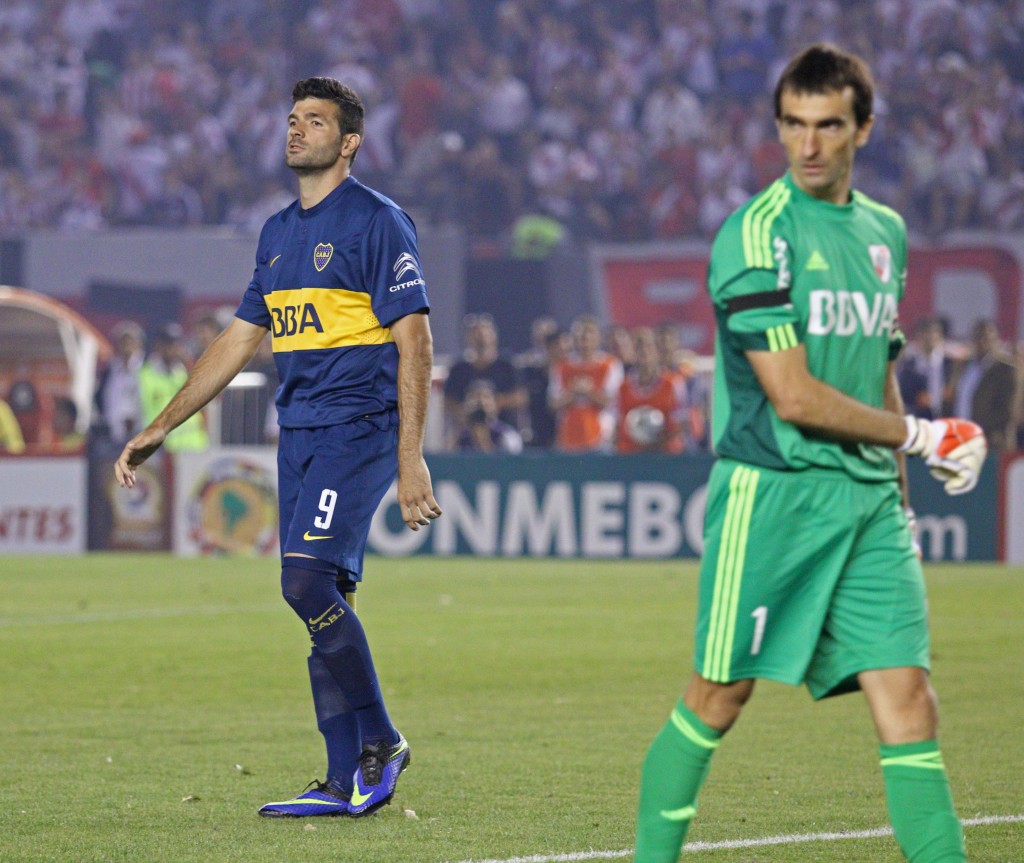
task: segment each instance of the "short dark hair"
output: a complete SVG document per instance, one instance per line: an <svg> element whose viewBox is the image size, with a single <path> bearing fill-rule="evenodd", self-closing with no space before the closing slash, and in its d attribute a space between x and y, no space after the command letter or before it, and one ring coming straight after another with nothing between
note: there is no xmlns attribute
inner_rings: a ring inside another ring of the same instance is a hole
<svg viewBox="0 0 1024 863"><path fill-rule="evenodd" d="M321 99L333 102L338 107L338 117L341 134L345 135L355 133L363 136L365 110L361 99L353 89L330 77L311 77L298 81L294 86L292 92L292 103L309 98ZM354 163L356 153L353 153L352 159Z"/></svg>
<svg viewBox="0 0 1024 863"><path fill-rule="evenodd" d="M818 43L809 47L793 58L786 66L779 79L774 92L774 109L776 119L781 119L781 102L783 92L819 94L830 92L841 92L848 86L852 88L854 116L858 127L864 125L873 114L873 80L867 64L858 56L828 43Z"/></svg>

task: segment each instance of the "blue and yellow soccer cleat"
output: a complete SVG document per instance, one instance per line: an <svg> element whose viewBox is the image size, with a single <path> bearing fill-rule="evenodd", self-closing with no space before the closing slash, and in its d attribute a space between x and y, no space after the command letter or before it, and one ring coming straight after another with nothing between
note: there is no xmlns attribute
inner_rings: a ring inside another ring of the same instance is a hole
<svg viewBox="0 0 1024 863"><path fill-rule="evenodd" d="M302 793L292 800L268 803L259 809L258 814L265 817L345 816L349 814L349 795L341 790L332 780L323 783L313 780Z"/></svg>
<svg viewBox="0 0 1024 863"><path fill-rule="evenodd" d="M400 774L410 764L410 748L404 737L400 736L399 741L392 745L382 742L372 745L364 745L359 761L359 766L354 776L354 786L349 807L349 814L354 817L367 815L391 801Z"/></svg>

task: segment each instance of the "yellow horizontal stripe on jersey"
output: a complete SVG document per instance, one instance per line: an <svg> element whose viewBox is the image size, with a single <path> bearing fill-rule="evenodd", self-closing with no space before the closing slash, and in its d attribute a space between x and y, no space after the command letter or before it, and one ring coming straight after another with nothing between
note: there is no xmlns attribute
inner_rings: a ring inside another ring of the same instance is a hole
<svg viewBox="0 0 1024 863"><path fill-rule="evenodd" d="M335 288L301 288L271 292L264 298L272 319L272 346L274 352L284 352L382 344L394 341L390 329L381 326L371 307L371 297L366 293Z"/></svg>

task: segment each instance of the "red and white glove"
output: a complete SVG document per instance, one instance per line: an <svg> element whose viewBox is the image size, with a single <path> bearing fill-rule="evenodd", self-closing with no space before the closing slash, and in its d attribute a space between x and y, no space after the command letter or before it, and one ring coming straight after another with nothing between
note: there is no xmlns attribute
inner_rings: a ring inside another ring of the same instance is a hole
<svg viewBox="0 0 1024 863"><path fill-rule="evenodd" d="M924 458L933 477L944 483L946 494L955 495L967 493L976 486L987 451L987 443L982 428L971 421L954 418L928 420L909 415L905 417L908 436L898 451Z"/></svg>

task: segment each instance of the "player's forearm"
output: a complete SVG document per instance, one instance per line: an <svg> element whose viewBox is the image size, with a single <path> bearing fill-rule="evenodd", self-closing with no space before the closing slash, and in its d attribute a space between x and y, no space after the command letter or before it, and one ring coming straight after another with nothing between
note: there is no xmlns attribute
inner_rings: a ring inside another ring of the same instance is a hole
<svg viewBox="0 0 1024 863"><path fill-rule="evenodd" d="M417 459L422 458L431 385L433 358L432 337L424 316L423 321L410 321L408 326L403 328L401 338L395 338L399 348L397 391L399 421L398 453L400 465L407 459Z"/></svg>
<svg viewBox="0 0 1024 863"><path fill-rule="evenodd" d="M233 321L209 346L200 357L180 390L149 425L168 433L199 411L226 387L254 355L266 331L253 325L239 322L245 326L236 326Z"/></svg>
<svg viewBox="0 0 1024 863"><path fill-rule="evenodd" d="M836 440L886 446L894 449L902 445L907 435L906 424L902 416L885 409L875 408L857 400L815 378L811 378L811 383L800 393L775 406L781 419L803 428Z"/></svg>
<svg viewBox="0 0 1024 863"><path fill-rule="evenodd" d="M823 382L809 371L806 352L802 344L794 348L782 351L748 351L747 356L764 391L780 419L834 440L886 446L894 449L902 445L907 435L906 424L902 416L885 409L872 407Z"/></svg>

